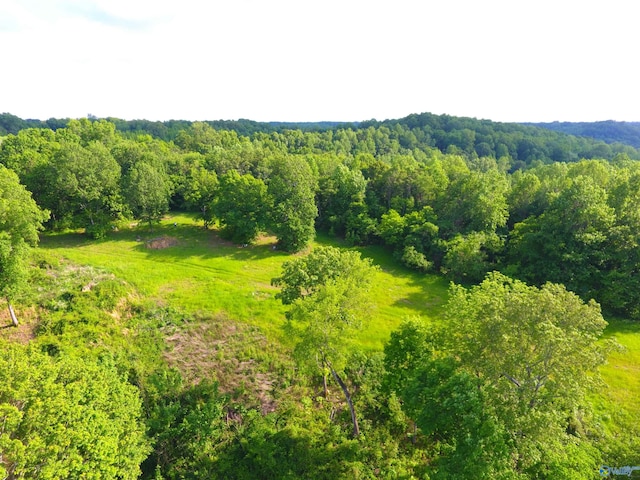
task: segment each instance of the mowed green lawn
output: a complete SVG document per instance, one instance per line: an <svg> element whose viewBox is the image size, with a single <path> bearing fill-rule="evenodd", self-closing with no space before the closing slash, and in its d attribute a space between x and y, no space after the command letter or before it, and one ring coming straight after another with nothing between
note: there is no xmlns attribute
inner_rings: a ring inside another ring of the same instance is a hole
<svg viewBox="0 0 640 480"><path fill-rule="evenodd" d="M132 284L142 295L151 298L159 304L175 307L190 312L225 312L230 318L260 327L266 335L282 339L282 329L285 309L274 296L279 290L270 284L271 279L280 274L282 264L295 256L274 249L275 237L262 238L256 245L244 247L220 239L215 230L206 230L189 215L176 214L168 217L152 230L143 225L111 233L106 240L89 240L82 234L43 235L39 248L75 263L101 268ZM406 317L419 315L425 318L436 318L446 297L447 282L438 276L418 274L395 264L381 247L358 248L364 257L370 257L379 268L370 294L376 308L365 320L365 328L356 340L365 348L380 349L391 333ZM314 245L336 245L336 240L320 237Z"/></svg>

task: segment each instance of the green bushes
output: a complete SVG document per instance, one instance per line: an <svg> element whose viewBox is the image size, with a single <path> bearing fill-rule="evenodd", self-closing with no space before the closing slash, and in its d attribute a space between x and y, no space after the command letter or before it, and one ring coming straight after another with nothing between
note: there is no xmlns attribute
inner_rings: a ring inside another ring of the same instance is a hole
<svg viewBox="0 0 640 480"><path fill-rule="evenodd" d="M139 465L149 452L149 445L142 420L142 404L137 390L109 363L66 355L49 356L36 349L0 341L0 381L3 386L0 396L0 421L3 425L0 435L1 458L0 473L15 478L49 479L90 477L134 479L140 474Z"/></svg>

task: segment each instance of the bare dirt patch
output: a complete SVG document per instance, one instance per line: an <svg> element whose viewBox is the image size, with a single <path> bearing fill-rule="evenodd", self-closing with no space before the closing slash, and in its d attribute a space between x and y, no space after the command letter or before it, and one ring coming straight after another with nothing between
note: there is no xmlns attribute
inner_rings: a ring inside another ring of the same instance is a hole
<svg viewBox="0 0 640 480"><path fill-rule="evenodd" d="M158 250L176 246L180 243L176 238L167 236L163 236L147 240L145 243L146 248Z"/></svg>
<svg viewBox="0 0 640 480"><path fill-rule="evenodd" d="M220 237L218 233L212 233L209 238L209 245L213 247L233 247L234 243L228 240L226 240Z"/></svg>

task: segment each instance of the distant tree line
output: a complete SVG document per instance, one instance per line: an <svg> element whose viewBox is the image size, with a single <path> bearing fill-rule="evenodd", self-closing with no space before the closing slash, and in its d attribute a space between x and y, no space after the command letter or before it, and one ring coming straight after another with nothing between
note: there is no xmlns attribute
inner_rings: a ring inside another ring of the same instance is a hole
<svg viewBox="0 0 640 480"><path fill-rule="evenodd" d="M358 124L339 122L259 122L245 119L236 120L215 120L202 122L218 130L232 130L241 135L247 136L257 133L270 133L285 130L299 129L307 131L320 131L338 128L353 127ZM126 135L148 134L163 140L173 140L179 132L190 127L196 122L184 120L152 121L143 119L135 120L125 120L113 117L108 117L104 119L114 124L119 132ZM21 130L29 128L48 128L54 130L66 127L70 118L51 118L47 120L29 119L23 119L9 113L1 113L0 118L0 137L9 134L16 134ZM93 116L87 116L92 120L99 120Z"/></svg>
<svg viewBox="0 0 640 480"><path fill-rule="evenodd" d="M607 121L589 122L561 122L539 123L530 123L526 125L545 128L570 135L588 137L603 141L610 144L619 143L630 145L636 148L640 148L640 122L623 122L608 120Z"/></svg>
<svg viewBox="0 0 640 480"><path fill-rule="evenodd" d="M633 159L640 159L640 124L628 122L559 123L522 124L493 122L488 120L422 113L410 115L401 119L380 121L373 120L353 123L329 122L258 122L246 119L197 122L182 120L156 121L142 120L124 120L111 117L104 119L114 124L119 132L131 138L144 133L166 141L175 140L181 131L191 128L194 123L203 123L217 130L233 131L242 136L251 137L294 130L313 134L298 143L308 149L326 151L326 144L340 137L341 150L354 154L365 149L371 153L388 153L418 150L426 152L434 148L446 153L456 153L466 156L509 158L512 171L534 162L548 163L553 161L570 162L585 158L611 159L619 153L624 153ZM15 134L25 128L49 128L53 130L65 127L70 119L24 120L7 112L0 115L0 135ZM377 133L365 132L373 126ZM359 145L363 140L368 146Z"/></svg>

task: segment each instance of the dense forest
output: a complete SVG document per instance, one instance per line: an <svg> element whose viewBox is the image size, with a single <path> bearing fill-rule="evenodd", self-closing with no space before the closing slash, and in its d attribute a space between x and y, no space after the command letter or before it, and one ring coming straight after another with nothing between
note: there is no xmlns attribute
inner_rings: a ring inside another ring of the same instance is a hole
<svg viewBox="0 0 640 480"><path fill-rule="evenodd" d="M607 143L621 143L630 145L636 148L640 148L640 122L619 122L608 120L610 121L590 122L562 122L540 123L530 123L529 125L550 129L555 131L577 136L589 137L603 141Z"/></svg>
<svg viewBox="0 0 640 480"><path fill-rule="evenodd" d="M384 122L289 124L248 122L159 122L86 119L37 122L2 114L0 153L0 291L9 303L37 304L45 311L29 346L3 341L0 373L7 388L0 395L0 469L9 478L237 478L596 478L602 462L639 462L636 430L612 436L592 407L591 397L600 384L596 372L614 345L598 342L606 325L601 313L640 320L640 217L640 152L634 146L569 135L546 129L424 113ZM130 300L119 282L109 278L84 296L67 290L56 262L38 255L38 232L82 231L88 241L100 242L135 220L152 231L170 211L194 214L204 226L236 245L251 246L266 234L275 237L274 251L290 255L271 282L284 313L283 328L292 343L269 361L287 393L268 410L228 396L213 378L192 384L162 362L160 326L184 313ZM440 275L452 281L441 322L406 319L380 352L357 348L351 341L371 307L370 285L379 267L350 248L309 247L318 232L349 246L376 246L386 250L396 263L424 275ZM116 334L103 338L107 311L126 309L136 335L132 344ZM43 290L60 293L58 297L45 299ZM20 323L11 307L12 323Z"/></svg>
<svg viewBox="0 0 640 480"><path fill-rule="evenodd" d="M385 126L391 130L383 132L389 139L398 142L402 148L427 150L434 147L443 152L456 151L482 156L509 157L514 163L513 168L522 168L522 162L541 161L573 161L584 158L595 158L610 159L618 153L625 153L633 159L639 159L640 129L636 123L611 121L588 123L561 122L530 124L499 123L490 121L423 113L411 115L402 119L379 122L374 120L349 124L337 122L257 122L245 119L234 121L223 120L202 122L217 130L233 131L242 136L249 136L260 133L271 133L295 130L336 133L341 130L360 130L371 126L376 127ZM156 138L168 141L175 140L179 133L197 123L183 120L158 121L138 120L127 121L115 118L107 118L123 135L149 134ZM0 135L17 134L20 130L30 128L48 128L54 130L65 127L70 119L26 120L4 112L0 117Z"/></svg>

